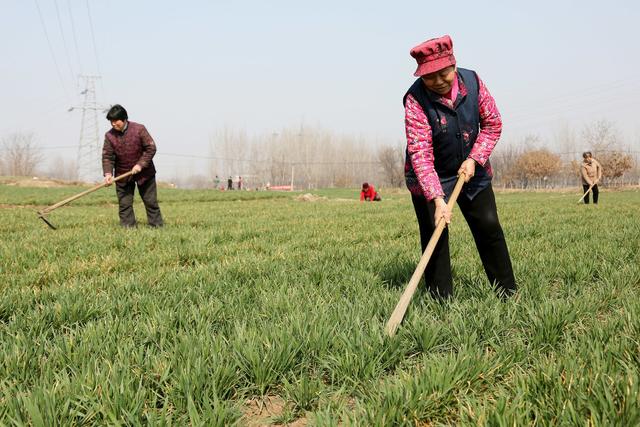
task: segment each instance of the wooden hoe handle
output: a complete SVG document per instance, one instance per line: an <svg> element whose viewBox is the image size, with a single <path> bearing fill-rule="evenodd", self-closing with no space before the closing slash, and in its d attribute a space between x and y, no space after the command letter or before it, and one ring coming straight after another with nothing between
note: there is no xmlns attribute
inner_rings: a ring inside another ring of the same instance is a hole
<svg viewBox="0 0 640 427"><path fill-rule="evenodd" d="M595 183L593 184L591 184L589 188L587 190L578 201L577 203L579 204L586 196L586 195L590 193L593 187L594 187Z"/></svg>
<svg viewBox="0 0 640 427"><path fill-rule="evenodd" d="M440 218L424 252L411 278L394 310L389 319L385 328L388 335L392 337L394 336L398 327L402 321L411 300L415 292L426 267L442 233L446 225L445 219ZM452 194L447 204L450 211L452 211L464 183L464 174L461 174L458 178Z"/></svg>
<svg viewBox="0 0 640 427"><path fill-rule="evenodd" d="M40 215L44 215L75 200L98 190L110 184L104 183L104 182L89 189L68 198L54 204L38 212ZM113 182L116 182L133 175L133 171L129 171L113 179Z"/></svg>

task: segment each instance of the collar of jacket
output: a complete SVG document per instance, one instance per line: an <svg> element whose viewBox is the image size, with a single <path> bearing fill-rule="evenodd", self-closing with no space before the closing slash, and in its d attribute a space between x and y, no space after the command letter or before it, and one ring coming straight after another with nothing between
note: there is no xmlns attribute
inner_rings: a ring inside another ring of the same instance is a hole
<svg viewBox="0 0 640 427"><path fill-rule="evenodd" d="M121 131L116 131L116 134L121 136L125 134L129 128L129 122L127 119L124 129Z"/></svg>

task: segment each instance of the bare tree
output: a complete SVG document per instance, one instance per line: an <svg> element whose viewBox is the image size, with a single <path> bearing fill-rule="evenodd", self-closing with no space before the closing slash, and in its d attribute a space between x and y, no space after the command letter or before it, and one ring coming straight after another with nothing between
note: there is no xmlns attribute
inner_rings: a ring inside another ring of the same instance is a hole
<svg viewBox="0 0 640 427"><path fill-rule="evenodd" d="M518 186L522 179L522 174L518 167L517 162L524 152L531 149L539 144L540 140L539 135L529 134L520 141L515 144L509 144L507 143L498 145L496 149L492 155L490 160L494 175L494 180L505 188L513 188Z"/></svg>
<svg viewBox="0 0 640 427"><path fill-rule="evenodd" d="M554 147L567 154L572 153L576 151L577 137L575 131L571 128L567 122L562 122L555 130L553 136L554 143Z"/></svg>
<svg viewBox="0 0 640 427"><path fill-rule="evenodd" d="M268 183L272 186L289 185L293 182L294 189L308 189L339 186L357 186L364 181L378 181L381 177L380 165L375 150L364 138L333 134L329 131L307 126L297 126L248 138L245 133L226 129L216 134L211 140L210 148L213 158L210 164L211 175L228 176L235 175L250 176L247 185L258 188L264 186Z"/></svg>
<svg viewBox="0 0 640 427"><path fill-rule="evenodd" d="M574 159L564 164L562 172L565 178L565 182L564 185L571 185L571 184L581 180L581 162Z"/></svg>
<svg viewBox="0 0 640 427"><path fill-rule="evenodd" d="M628 171L632 169L634 165L633 159L629 154L625 154L622 149L622 141L614 124L607 120L600 120L585 127L583 132L583 136L591 148L590 150L600 163L603 169L603 177L610 183L619 183L619 179Z"/></svg>
<svg viewBox="0 0 640 427"><path fill-rule="evenodd" d="M598 158L598 160L602 167L603 177L611 183L616 183L617 180L623 176L625 172L633 168L633 161L630 155L624 153L619 151L609 151L601 154Z"/></svg>
<svg viewBox="0 0 640 427"><path fill-rule="evenodd" d="M546 186L548 180L561 171L562 166L562 162L559 156L546 149L524 151L515 162L516 171L517 170L520 178L524 183L525 188L532 182L538 187Z"/></svg>
<svg viewBox="0 0 640 427"><path fill-rule="evenodd" d="M76 163L76 159L66 159L58 155L52 160L48 169L48 176L52 178L70 181L74 181L78 179Z"/></svg>
<svg viewBox="0 0 640 427"><path fill-rule="evenodd" d="M249 142L246 132L242 130L236 130L226 126L210 138L210 148L211 158L209 164L209 176L211 183L216 175L225 182L229 176L235 181L239 175L240 176L251 174L250 167L250 160L247 155L249 148ZM197 181L201 180L201 177L196 177L190 185Z"/></svg>
<svg viewBox="0 0 640 427"><path fill-rule="evenodd" d="M511 188L515 186L517 178L515 171L515 162L520 155L522 151L520 148L509 145L502 145L493 153L490 160L494 175L495 182L505 188Z"/></svg>
<svg viewBox="0 0 640 427"><path fill-rule="evenodd" d="M404 148L401 146L383 146L378 150L377 157L383 172L386 182L395 187L401 187L404 181Z"/></svg>
<svg viewBox="0 0 640 427"><path fill-rule="evenodd" d="M37 168L43 160L43 157L35 142L35 136L31 133L15 133L2 138L0 157L0 170L5 174L15 176L29 176L34 174Z"/></svg>
<svg viewBox="0 0 640 427"><path fill-rule="evenodd" d="M620 139L614 124L606 119L602 119L585 126L582 132L582 136L585 144L589 147L589 150L593 152L594 156L597 156L600 152L615 149L619 144Z"/></svg>

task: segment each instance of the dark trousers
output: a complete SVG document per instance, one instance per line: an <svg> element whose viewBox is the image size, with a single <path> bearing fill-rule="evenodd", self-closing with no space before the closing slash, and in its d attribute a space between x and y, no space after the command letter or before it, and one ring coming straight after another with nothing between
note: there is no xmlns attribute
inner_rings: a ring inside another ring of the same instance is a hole
<svg viewBox="0 0 640 427"><path fill-rule="evenodd" d="M594 185L591 191L593 195L593 203L596 204L598 203L598 197L599 195L598 184ZM589 204L589 199L590 195L588 193L584 198L584 202L585 204ZM589 185L587 184L583 184L583 194L589 189Z"/></svg>
<svg viewBox="0 0 640 427"><path fill-rule="evenodd" d="M124 227L132 227L136 226L136 220L133 205L134 194L136 185L136 181L124 182L120 181L116 183L116 191L119 203L119 212L120 224ZM151 177L141 185L138 185L138 191L143 201L147 214L148 224L153 227L159 227L163 226L163 221L157 199L157 189L155 177Z"/></svg>
<svg viewBox="0 0 640 427"><path fill-rule="evenodd" d="M457 202L470 228L488 279L502 296L507 296L515 292L516 285L511 262L503 232L498 218L494 195L491 185L478 194L474 199L470 200L463 194L458 198ZM430 293L437 298L447 298L453 296L453 288L450 257L448 228L445 228L430 260L425 271L425 280ZM435 210L435 202L427 202L426 197L411 195L419 226L423 253L435 228L434 214Z"/></svg>

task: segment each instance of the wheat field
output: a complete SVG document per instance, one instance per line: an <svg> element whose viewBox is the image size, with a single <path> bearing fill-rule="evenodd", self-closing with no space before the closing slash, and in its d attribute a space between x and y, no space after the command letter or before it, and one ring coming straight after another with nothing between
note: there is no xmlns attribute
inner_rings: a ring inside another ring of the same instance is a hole
<svg viewBox="0 0 640 427"><path fill-rule="evenodd" d="M384 326L419 258L419 234L408 191L383 191L382 203L358 203L356 190L321 190L305 201L298 193L198 191L159 189L160 204L167 226L159 230L146 228L143 206L137 201L138 229L126 230L118 227L116 198L112 188L101 191L51 213L50 220L60 228L50 231L34 212L83 188L23 188L1 185L0 194L0 425L259 425L280 424L331 426L442 425L541 426L564 425L640 425L640 251L639 190L603 191L599 206L577 204L580 193L497 193L497 203L519 286L517 296L503 303L488 285L470 234L458 210L454 211L450 238L456 298L444 304L432 300L421 285L395 338L384 335Z"/></svg>

